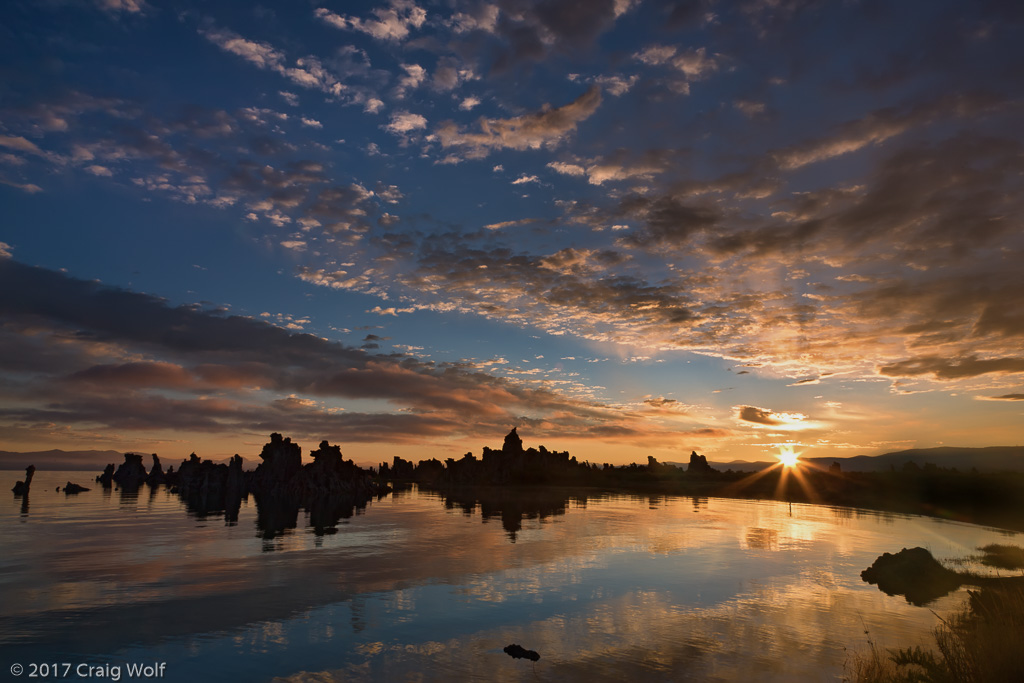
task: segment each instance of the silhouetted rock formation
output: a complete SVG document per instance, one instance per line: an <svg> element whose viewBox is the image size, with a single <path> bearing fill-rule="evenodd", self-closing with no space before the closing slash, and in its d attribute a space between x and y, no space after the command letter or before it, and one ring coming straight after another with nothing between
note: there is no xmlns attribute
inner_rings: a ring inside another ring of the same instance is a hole
<svg viewBox="0 0 1024 683"><path fill-rule="evenodd" d="M114 482L124 489L132 490L136 489L146 481L147 475L145 468L142 462L143 455L139 454L126 453L124 456L125 460L117 469L112 478Z"/></svg>
<svg viewBox="0 0 1024 683"><path fill-rule="evenodd" d="M227 465L215 463L209 460L202 460L193 452L187 461L183 461L175 477L177 484L172 490L180 495L191 512L201 517L217 512L224 511L226 520L230 523L237 520L242 498L246 493L245 477L242 468L242 458L236 454Z"/></svg>
<svg viewBox="0 0 1024 683"><path fill-rule="evenodd" d="M115 464L108 464L105 468L103 474L96 476L96 481L102 485L102 487L108 489L112 487L115 468Z"/></svg>
<svg viewBox="0 0 1024 683"><path fill-rule="evenodd" d="M256 469L251 477L250 488L254 493L263 495L284 494L294 476L298 473L302 466L300 446L292 443L290 438L284 438L278 433L272 433L270 437L271 441L264 446L260 454L263 461Z"/></svg>
<svg viewBox="0 0 1024 683"><path fill-rule="evenodd" d="M687 473L696 474L703 474L716 473L717 471L710 466L707 460L706 456L697 454L695 451L692 451L687 469Z"/></svg>
<svg viewBox="0 0 1024 683"><path fill-rule="evenodd" d="M158 455L154 453L152 456L153 463L146 480L147 484L154 487L159 486L165 483L165 474L162 468Z"/></svg>
<svg viewBox="0 0 1024 683"><path fill-rule="evenodd" d="M257 523L263 537L270 539L297 525L297 515L300 508L307 509L315 534L320 535L334 532L339 519L350 517L356 510L364 508L370 499L390 493L390 487L374 479L371 472L358 467L353 461L343 459L340 447L322 440L317 450L311 451L313 462L302 466L300 447L275 432L261 453L263 461L252 474L249 486L255 497L257 508ZM396 458L396 467L401 468L400 459Z"/></svg>
<svg viewBox="0 0 1024 683"><path fill-rule="evenodd" d="M502 453L506 455L514 456L523 454L524 452L522 439L517 435L517 428L513 427L509 433L505 437L502 449Z"/></svg>
<svg viewBox="0 0 1024 683"><path fill-rule="evenodd" d="M24 481L17 481L12 489L15 496L27 496L29 493L33 476L36 469L34 465L29 465L26 469L26 477Z"/></svg>
<svg viewBox="0 0 1024 683"><path fill-rule="evenodd" d="M68 481L64 487L63 491L66 495L70 495L77 494L83 492L89 491L90 489Z"/></svg>
<svg viewBox="0 0 1024 683"><path fill-rule="evenodd" d="M504 652L515 659L525 658L535 662L540 660L540 656L536 651L528 650L517 644L510 644L504 648Z"/></svg>
<svg viewBox="0 0 1024 683"><path fill-rule="evenodd" d="M379 478L401 481L413 481L443 488L454 486L546 484L648 488L654 487L663 488L683 483L691 473L698 476L689 477L690 488L713 489L720 473L709 466L705 457L692 454L690 471L686 472L673 465L663 464L649 456L647 466L634 464L620 467L579 462L567 452L548 451L544 446L525 448L515 427L505 437L501 451L484 447L479 459L470 452L459 459L449 458L443 463L435 459L421 461L416 465L397 456L391 465L380 463Z"/></svg>

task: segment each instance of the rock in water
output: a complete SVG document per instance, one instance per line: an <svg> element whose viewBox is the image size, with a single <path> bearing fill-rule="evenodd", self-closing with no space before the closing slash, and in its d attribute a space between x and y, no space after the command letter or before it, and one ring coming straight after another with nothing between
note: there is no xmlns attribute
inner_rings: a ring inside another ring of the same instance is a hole
<svg viewBox="0 0 1024 683"><path fill-rule="evenodd" d="M31 465L26 468L26 479L23 481L17 481L12 490L15 496L27 496L29 492L33 476L36 469L34 465Z"/></svg>
<svg viewBox="0 0 1024 683"><path fill-rule="evenodd" d="M917 606L922 606L959 588L964 582L957 573L942 566L926 548L916 547L909 549L905 548L895 554L885 553L877 558L872 566L862 571L861 576L865 582L877 585L880 590L889 595L902 595L910 603Z"/></svg>
<svg viewBox="0 0 1024 683"><path fill-rule="evenodd" d="M68 481L63 490L65 494L77 494L83 492L89 491L90 489Z"/></svg>
<svg viewBox="0 0 1024 683"><path fill-rule="evenodd" d="M113 475L113 481L125 490L136 490L147 480L147 473L142 462L143 455L139 454L125 453L125 462L121 464Z"/></svg>
<svg viewBox="0 0 1024 683"><path fill-rule="evenodd" d="M517 644L510 644L504 648L504 652L515 659L525 658L535 662L540 659L540 655L536 651L528 650Z"/></svg>

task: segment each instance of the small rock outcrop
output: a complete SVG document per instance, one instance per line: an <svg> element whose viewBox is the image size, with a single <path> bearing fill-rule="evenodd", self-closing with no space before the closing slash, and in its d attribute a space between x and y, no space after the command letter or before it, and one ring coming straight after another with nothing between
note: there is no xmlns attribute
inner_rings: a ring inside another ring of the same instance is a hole
<svg viewBox="0 0 1024 683"><path fill-rule="evenodd" d="M84 492L91 490L90 489L69 481L68 481L62 491L67 495L72 495Z"/></svg>
<svg viewBox="0 0 1024 683"><path fill-rule="evenodd" d="M24 481L17 481L12 490L15 496L27 496L29 493L33 476L36 469L34 465L29 465L26 469L26 477Z"/></svg>
<svg viewBox="0 0 1024 683"><path fill-rule="evenodd" d="M539 661L540 655L535 651L526 649L517 644L510 644L504 648L504 652L516 660L521 658L528 659L534 662Z"/></svg>

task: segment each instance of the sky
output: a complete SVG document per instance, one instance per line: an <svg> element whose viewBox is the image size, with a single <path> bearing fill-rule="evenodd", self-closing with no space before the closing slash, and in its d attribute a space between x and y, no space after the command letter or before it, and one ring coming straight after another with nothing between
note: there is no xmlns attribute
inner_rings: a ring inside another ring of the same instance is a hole
<svg viewBox="0 0 1024 683"><path fill-rule="evenodd" d="M359 464L478 453L516 425L527 446L544 445L595 463L685 461L693 449L716 461L769 459L785 445L815 457L873 454L916 447L1024 444L1024 4L1007 2L739 0L393 0L381 3L98 0L8 0L0 14L0 450L97 449L254 458L273 431L312 449L326 438Z"/></svg>

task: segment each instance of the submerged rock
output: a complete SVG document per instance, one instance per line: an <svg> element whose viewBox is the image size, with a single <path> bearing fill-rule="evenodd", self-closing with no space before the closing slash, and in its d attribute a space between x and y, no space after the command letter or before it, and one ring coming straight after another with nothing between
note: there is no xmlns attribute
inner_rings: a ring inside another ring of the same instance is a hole
<svg viewBox="0 0 1024 683"><path fill-rule="evenodd" d="M66 495L78 494L79 493L89 491L90 489L69 481L68 481L65 486L63 490Z"/></svg>
<svg viewBox="0 0 1024 683"><path fill-rule="evenodd" d="M504 652L515 659L525 658L535 662L540 659L540 655L535 651L526 649L517 644L510 644L504 648Z"/></svg>

